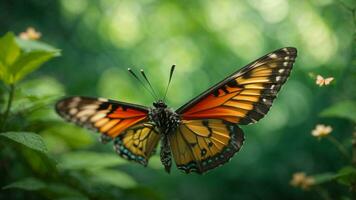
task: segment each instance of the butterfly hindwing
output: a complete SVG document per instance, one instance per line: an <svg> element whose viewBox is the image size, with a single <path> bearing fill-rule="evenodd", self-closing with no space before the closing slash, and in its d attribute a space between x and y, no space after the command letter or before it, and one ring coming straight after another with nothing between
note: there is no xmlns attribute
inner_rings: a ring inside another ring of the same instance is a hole
<svg viewBox="0 0 356 200"><path fill-rule="evenodd" d="M217 119L205 119L201 120L183 120L175 133L169 136L169 141L177 167L187 173L193 172L202 173L218 166L226 162L239 150L242 145L244 138L242 130L236 125L232 123Z"/></svg>
<svg viewBox="0 0 356 200"><path fill-rule="evenodd" d="M125 131L117 137L115 138L114 143L114 147L117 153L122 157L126 159L135 161L145 166L146 166L151 155L153 154L160 139L159 133L155 130L155 126L149 123L141 123L130 128Z"/></svg>
<svg viewBox="0 0 356 200"><path fill-rule="evenodd" d="M97 98L81 97L77 96L75 97L71 97L60 100L56 105L56 110L59 115L64 118L81 126L89 128L102 133L102 139L109 140L116 137L128 128L142 121L146 120L148 112L146 108L142 106L115 101L102 98Z"/></svg>
<svg viewBox="0 0 356 200"><path fill-rule="evenodd" d="M297 54L297 50L291 47L287 47L275 51L253 62L229 76L221 82L212 87L177 110L183 119L221 119L232 123L243 124L248 124L253 123L261 119L269 110L278 92L287 79L293 66Z"/></svg>

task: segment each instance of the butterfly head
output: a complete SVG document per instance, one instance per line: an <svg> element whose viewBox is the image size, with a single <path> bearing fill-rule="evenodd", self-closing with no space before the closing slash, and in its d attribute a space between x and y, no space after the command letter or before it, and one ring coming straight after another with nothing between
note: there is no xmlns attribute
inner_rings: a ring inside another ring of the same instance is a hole
<svg viewBox="0 0 356 200"><path fill-rule="evenodd" d="M167 106L164 102L163 100L157 100L159 101L155 101L153 104L154 107L157 108L167 108Z"/></svg>

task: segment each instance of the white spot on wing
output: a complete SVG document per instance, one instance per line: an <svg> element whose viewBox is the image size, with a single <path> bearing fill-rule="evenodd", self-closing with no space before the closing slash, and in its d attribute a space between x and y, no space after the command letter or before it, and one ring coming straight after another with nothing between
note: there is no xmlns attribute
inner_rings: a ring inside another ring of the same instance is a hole
<svg viewBox="0 0 356 200"><path fill-rule="evenodd" d="M91 122L94 122L99 120L100 119L101 119L106 116L106 113L101 112L100 114L100 112L96 114L92 117L91 116L91 120L90 118Z"/></svg>
<svg viewBox="0 0 356 200"><path fill-rule="evenodd" d="M278 71L279 73L283 73L284 71L284 69L279 69Z"/></svg>
<svg viewBox="0 0 356 200"><path fill-rule="evenodd" d="M81 98L79 97L74 97L68 105L69 108L77 107L78 106L80 101L81 101Z"/></svg>
<svg viewBox="0 0 356 200"><path fill-rule="evenodd" d="M88 116L93 114L97 111L96 110L92 110L88 109L87 110L83 110L79 112L76 116L76 117L80 118L81 117Z"/></svg>
<svg viewBox="0 0 356 200"><path fill-rule="evenodd" d="M287 48L285 48L281 49L285 52L287 52L285 53L289 55L290 53Z"/></svg>
<svg viewBox="0 0 356 200"><path fill-rule="evenodd" d="M86 105L80 108L83 109L96 110L99 106L95 104L88 104L90 105Z"/></svg>
<svg viewBox="0 0 356 200"><path fill-rule="evenodd" d="M70 116L71 115L75 115L78 111L78 109L76 108L71 108L69 111Z"/></svg>
<svg viewBox="0 0 356 200"><path fill-rule="evenodd" d="M77 101L75 102L81 101L81 97L75 97L71 100L73 101Z"/></svg>
<svg viewBox="0 0 356 200"><path fill-rule="evenodd" d="M107 102L109 100L105 98L98 98L98 101L105 102Z"/></svg>
<svg viewBox="0 0 356 200"><path fill-rule="evenodd" d="M277 58L277 56L274 52L273 54L270 54L269 57L273 59Z"/></svg>
<svg viewBox="0 0 356 200"><path fill-rule="evenodd" d="M83 122L87 120L88 118L88 116L84 116L78 119L82 122Z"/></svg>

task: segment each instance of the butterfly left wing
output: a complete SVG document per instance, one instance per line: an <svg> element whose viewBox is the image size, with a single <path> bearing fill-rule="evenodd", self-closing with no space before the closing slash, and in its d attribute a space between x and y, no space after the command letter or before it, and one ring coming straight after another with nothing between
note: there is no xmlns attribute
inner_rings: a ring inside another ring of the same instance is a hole
<svg viewBox="0 0 356 200"><path fill-rule="evenodd" d="M209 89L180 108L176 111L184 120L203 119L221 119L232 123L243 124L248 124L256 122L265 116L269 110L278 92L287 79L292 69L298 51L292 47L286 47L270 53L253 62L241 69L235 72L219 83Z"/></svg>
<svg viewBox="0 0 356 200"><path fill-rule="evenodd" d="M225 163L240 149L244 140L243 131L235 124L217 119L204 119L202 120L183 120L175 133L168 136L171 149L177 167L187 173L193 172L202 173Z"/></svg>
<svg viewBox="0 0 356 200"><path fill-rule="evenodd" d="M60 100L56 105L56 110L59 115L68 121L73 122L80 126L86 127L94 130L100 132L103 140L109 140L118 136L127 129L132 126L136 124L147 120L148 110L147 108L143 106L125 103L106 99L102 98L98 98L82 97L77 96L75 97L70 97Z"/></svg>
<svg viewBox="0 0 356 200"><path fill-rule="evenodd" d="M140 123L128 129L114 139L114 147L117 153L122 157L129 160L135 161L145 166L148 164L148 160L153 153L156 148L160 138L159 134L155 128L155 126L149 123Z"/></svg>

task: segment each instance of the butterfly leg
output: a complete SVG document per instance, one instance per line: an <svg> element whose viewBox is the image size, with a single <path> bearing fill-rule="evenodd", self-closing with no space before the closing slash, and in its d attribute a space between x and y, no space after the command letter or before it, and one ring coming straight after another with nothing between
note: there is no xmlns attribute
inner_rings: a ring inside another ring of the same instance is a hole
<svg viewBox="0 0 356 200"><path fill-rule="evenodd" d="M168 173L170 173L171 166L172 164L171 153L170 148L168 142L168 138L166 137L162 137L161 149L160 153L160 157L161 161L165 168L165 171Z"/></svg>

